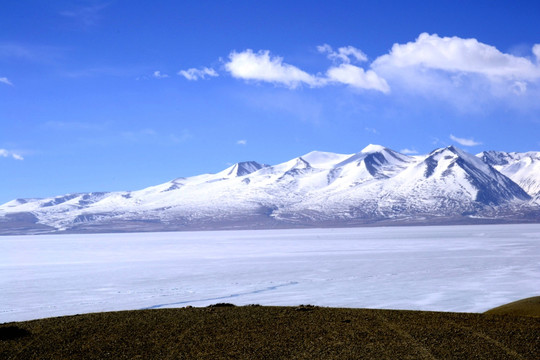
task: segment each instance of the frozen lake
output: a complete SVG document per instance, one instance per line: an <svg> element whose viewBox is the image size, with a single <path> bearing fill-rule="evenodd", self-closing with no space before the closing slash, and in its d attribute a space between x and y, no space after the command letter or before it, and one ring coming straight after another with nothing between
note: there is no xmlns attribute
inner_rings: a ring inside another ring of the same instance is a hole
<svg viewBox="0 0 540 360"><path fill-rule="evenodd" d="M285 305L312 304L321 306L480 312L507 302L540 294L540 225L481 225L471 226L364 228L153 233L77 235L13 236L0 237L0 323L80 313L134 309L194 306L204 306L219 302L242 304Z"/></svg>

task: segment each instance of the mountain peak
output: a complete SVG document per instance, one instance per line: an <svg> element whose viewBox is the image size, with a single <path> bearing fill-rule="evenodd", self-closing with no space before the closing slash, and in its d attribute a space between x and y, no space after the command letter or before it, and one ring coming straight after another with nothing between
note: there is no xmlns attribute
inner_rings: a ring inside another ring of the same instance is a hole
<svg viewBox="0 0 540 360"><path fill-rule="evenodd" d="M529 152L523 153L495 151L485 151L477 155L478 158L492 166L498 171L510 178L526 191L531 197L538 197L540 194L540 177L537 175L540 174L540 152Z"/></svg>
<svg viewBox="0 0 540 360"><path fill-rule="evenodd" d="M328 152L316 151L312 151L300 157L309 163L312 167L326 169L333 168L337 164L351 156L350 154L343 154Z"/></svg>
<svg viewBox="0 0 540 360"><path fill-rule="evenodd" d="M470 161L476 161L471 158L476 158L474 155L470 154L463 150L452 145L449 146L435 149L427 156L438 160L439 158L444 157L444 159L450 159L450 157L455 158L461 158L466 159Z"/></svg>
<svg viewBox="0 0 540 360"><path fill-rule="evenodd" d="M462 167L466 164L470 164L470 166L478 168L487 173L491 172L490 166L477 157L452 145L444 148L439 148L434 150L428 155L424 161L427 164L426 177L430 177L437 166L441 166L445 168L449 167L453 167L456 163Z"/></svg>
<svg viewBox="0 0 540 360"><path fill-rule="evenodd" d="M381 152L387 149L383 146L374 144L370 144L360 151L362 152L360 153L368 153Z"/></svg>
<svg viewBox="0 0 540 360"><path fill-rule="evenodd" d="M239 162L231 166L218 174L222 175L225 177L238 177L247 175L252 173L260 169L269 166L267 165L258 163L254 161L246 161L242 162Z"/></svg>
<svg viewBox="0 0 540 360"><path fill-rule="evenodd" d="M424 177L426 178L435 177L438 181L447 182L449 177L454 178L455 184L464 189L471 194L475 194L474 200L485 205L499 205L505 202L513 199L526 200L530 199L529 195L519 186L510 179L498 171L478 157L471 154L454 146L447 147L434 150L424 161L425 168Z"/></svg>

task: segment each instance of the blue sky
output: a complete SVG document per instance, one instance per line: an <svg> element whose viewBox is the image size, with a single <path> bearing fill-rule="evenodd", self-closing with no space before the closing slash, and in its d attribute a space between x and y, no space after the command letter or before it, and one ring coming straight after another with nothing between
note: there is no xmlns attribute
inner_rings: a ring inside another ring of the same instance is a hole
<svg viewBox="0 0 540 360"><path fill-rule="evenodd" d="M536 1L320 1L167 1L139 2L123 0L99 1L2 1L1 2L0 45L0 203L22 197L44 197L73 192L135 190L183 176L217 172L237 161L253 160L272 165L315 150L354 154L372 142L399 151L422 154L453 143L474 154L484 150L525 151L540 150L540 19L540 3Z"/></svg>

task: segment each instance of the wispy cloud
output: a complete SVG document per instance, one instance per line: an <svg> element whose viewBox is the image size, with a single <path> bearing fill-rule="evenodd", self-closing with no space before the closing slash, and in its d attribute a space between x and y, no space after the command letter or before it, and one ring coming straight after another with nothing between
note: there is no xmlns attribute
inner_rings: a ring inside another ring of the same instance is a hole
<svg viewBox="0 0 540 360"><path fill-rule="evenodd" d="M365 127L365 131L375 134L379 134L379 131L377 129L370 127Z"/></svg>
<svg viewBox="0 0 540 360"><path fill-rule="evenodd" d="M97 24L101 18L101 12L110 5L106 3L99 3L94 5L86 6L82 6L63 11L60 12L60 15L69 18L73 19L79 22L83 27L87 28L93 26Z"/></svg>
<svg viewBox="0 0 540 360"><path fill-rule="evenodd" d="M452 141L454 141L463 146L467 146L468 147L480 145L483 143L479 142L478 142L471 138L470 139L457 137L451 134L450 136L449 136Z"/></svg>
<svg viewBox="0 0 540 360"><path fill-rule="evenodd" d="M26 46L19 44L8 42L2 42L0 45L0 58L31 58L35 56L35 51Z"/></svg>
<svg viewBox="0 0 540 360"><path fill-rule="evenodd" d="M415 149L413 149L405 148L400 150L400 153L408 155L411 155L418 154L418 151Z"/></svg>
<svg viewBox="0 0 540 360"><path fill-rule="evenodd" d="M170 134L169 137L172 142L177 144L182 143L187 141L193 137L193 135L189 130L185 129L178 135L176 134Z"/></svg>
<svg viewBox="0 0 540 360"><path fill-rule="evenodd" d="M148 128L139 130L131 131L125 131L120 134L122 138L131 142L141 142L155 139L158 135L156 131L152 129Z"/></svg>
<svg viewBox="0 0 540 360"><path fill-rule="evenodd" d="M53 64L63 57L66 50L60 47L47 46L12 42L0 42L0 59L4 59L20 61L26 61L41 64Z"/></svg>
<svg viewBox="0 0 540 360"><path fill-rule="evenodd" d="M212 77L217 77L220 75L212 68L204 67L200 69L192 68L185 70L179 70L178 75L185 77L187 80L194 81L201 79L205 79L207 76Z"/></svg>
<svg viewBox="0 0 540 360"><path fill-rule="evenodd" d="M317 50L321 53L326 53L328 58L334 61L342 63L351 63L351 56L357 61L362 62L368 60L367 55L359 49L351 46L343 47L340 48L335 52L332 47L327 44L317 46Z"/></svg>
<svg viewBox="0 0 540 360"><path fill-rule="evenodd" d="M247 140L243 139L239 140L235 143L238 145L245 145L247 144Z"/></svg>
<svg viewBox="0 0 540 360"><path fill-rule="evenodd" d="M246 106L256 109L258 111L270 112L278 116L284 115L293 117L299 120L312 123L319 123L324 117L323 105L318 101L312 98L304 96L297 92L291 92L286 89L261 89L261 91L247 91L245 90L234 93Z"/></svg>
<svg viewBox="0 0 540 360"><path fill-rule="evenodd" d="M20 154L16 152L11 151L6 149L0 149L0 157L7 158L12 158L16 160L20 160L20 161L24 160L23 156Z"/></svg>
<svg viewBox="0 0 540 360"><path fill-rule="evenodd" d="M169 75L165 74L163 74L159 71L154 71L153 73L153 77L159 79L169 78Z"/></svg>
<svg viewBox="0 0 540 360"><path fill-rule="evenodd" d="M106 124L102 123L87 122L75 121L56 121L52 120L44 123L41 125L45 128L63 131L82 131L86 132L92 130L103 130L107 128Z"/></svg>
<svg viewBox="0 0 540 360"><path fill-rule="evenodd" d="M61 72L61 76L62 75L69 78L81 78L102 76L121 77L134 77L141 72L141 68L134 66L135 67L123 66L103 66L101 67L94 67L71 70L65 70ZM139 77L136 79L148 79L148 76L144 76L143 77Z"/></svg>
<svg viewBox="0 0 540 360"><path fill-rule="evenodd" d="M188 140L193 137L192 133L189 130L185 129L178 133L170 133L160 132L151 128L145 128L143 129L124 131L119 134L121 139L129 143L146 144L155 144L168 145L184 143Z"/></svg>
<svg viewBox="0 0 540 360"><path fill-rule="evenodd" d="M8 85L13 86L12 82L6 77L0 77L0 83L3 83Z"/></svg>
<svg viewBox="0 0 540 360"><path fill-rule="evenodd" d="M435 137L431 137L431 144L436 146L439 145L443 144L443 143L439 138Z"/></svg>

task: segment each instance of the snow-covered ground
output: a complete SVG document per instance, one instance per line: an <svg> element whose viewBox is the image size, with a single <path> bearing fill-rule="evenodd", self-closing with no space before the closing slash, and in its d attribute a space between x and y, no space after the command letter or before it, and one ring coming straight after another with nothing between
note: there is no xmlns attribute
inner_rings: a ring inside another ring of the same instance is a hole
<svg viewBox="0 0 540 360"><path fill-rule="evenodd" d="M192 306L204 306L219 302L242 304L284 305L313 304L323 306L480 312L507 302L540 294L540 225L492 225L482 226L409 227L195 232L74 235L12 236L0 237L0 323L82 313L118 310Z"/></svg>

